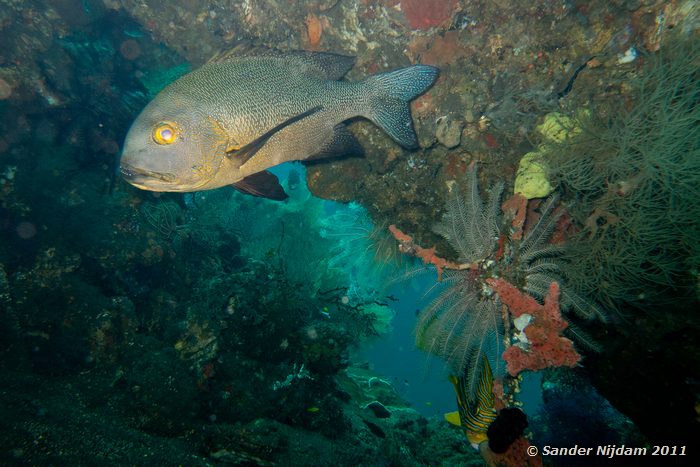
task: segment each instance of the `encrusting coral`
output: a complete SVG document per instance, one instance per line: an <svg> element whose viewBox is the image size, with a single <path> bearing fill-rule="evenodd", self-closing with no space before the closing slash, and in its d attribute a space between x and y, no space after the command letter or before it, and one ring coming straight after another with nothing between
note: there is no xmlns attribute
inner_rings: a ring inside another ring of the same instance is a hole
<svg viewBox="0 0 700 467"><path fill-rule="evenodd" d="M559 297L560 289L557 282L552 282L543 305L530 296L520 291L516 287L504 280L491 278L486 280L507 307L515 322L519 318L525 318L521 331L523 335L519 336L519 342L509 347L502 355L503 359L507 362L507 371L512 376L517 376L522 370L531 370L535 371L551 367L567 366L572 367L578 364L581 357L574 348L572 341L560 334L569 326L561 315L559 304Z"/></svg>

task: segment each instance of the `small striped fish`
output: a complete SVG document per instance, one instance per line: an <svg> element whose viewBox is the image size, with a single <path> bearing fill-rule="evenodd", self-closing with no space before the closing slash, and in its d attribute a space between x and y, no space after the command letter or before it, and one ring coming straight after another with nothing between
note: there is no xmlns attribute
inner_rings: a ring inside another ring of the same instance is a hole
<svg viewBox="0 0 700 467"><path fill-rule="evenodd" d="M459 377L450 374L449 378L453 385L457 396L458 411L446 414L445 419L449 422L464 429L469 441L476 449L481 442L488 440L487 431L490 424L496 419L497 413L495 409L495 398L493 394L493 373L487 358L483 357L481 363L475 370L480 372L478 383L474 395L470 396L467 390L468 369Z"/></svg>

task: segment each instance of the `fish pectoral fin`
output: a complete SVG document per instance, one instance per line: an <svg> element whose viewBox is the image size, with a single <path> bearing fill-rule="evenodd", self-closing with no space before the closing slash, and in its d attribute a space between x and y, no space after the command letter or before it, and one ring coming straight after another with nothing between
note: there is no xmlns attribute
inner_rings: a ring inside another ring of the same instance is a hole
<svg viewBox="0 0 700 467"><path fill-rule="evenodd" d="M269 171L263 171L248 176L230 186L239 191L253 196L266 198L278 201L282 201L288 198L288 196L279 182L277 177Z"/></svg>
<svg viewBox="0 0 700 467"><path fill-rule="evenodd" d="M364 156L364 150L358 141L345 125L340 124L335 126L331 135L323 145L320 151L305 159L307 161L311 161L328 158L346 156Z"/></svg>
<svg viewBox="0 0 700 467"><path fill-rule="evenodd" d="M240 145L230 140L226 142L226 146L225 151L227 154L231 154L241 149Z"/></svg>
<svg viewBox="0 0 700 467"><path fill-rule="evenodd" d="M308 110L286 120L272 128L242 147L227 152L228 157L236 157L240 163L242 165L251 159L266 143L271 137L283 129L301 120L322 110L323 106L317 106Z"/></svg>

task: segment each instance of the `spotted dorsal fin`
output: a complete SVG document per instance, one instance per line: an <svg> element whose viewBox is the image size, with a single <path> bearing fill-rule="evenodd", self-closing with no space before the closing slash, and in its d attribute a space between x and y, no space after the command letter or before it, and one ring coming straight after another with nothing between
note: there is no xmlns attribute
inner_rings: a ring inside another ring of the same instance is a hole
<svg viewBox="0 0 700 467"><path fill-rule="evenodd" d="M232 48L215 54L206 64L223 63L253 57L270 57L285 60L290 64L290 72L300 72L322 77L329 80L337 80L343 77L355 64L355 57L325 52L295 51L282 51L249 42L241 42Z"/></svg>

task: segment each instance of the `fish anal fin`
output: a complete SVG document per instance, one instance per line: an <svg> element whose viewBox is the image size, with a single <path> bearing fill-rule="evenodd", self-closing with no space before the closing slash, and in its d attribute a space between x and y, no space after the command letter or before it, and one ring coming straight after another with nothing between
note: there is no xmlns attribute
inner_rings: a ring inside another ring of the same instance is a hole
<svg viewBox="0 0 700 467"><path fill-rule="evenodd" d="M449 423L456 426L461 427L461 421L460 416L458 411L452 411L454 412L445 413L444 416L445 420Z"/></svg>
<svg viewBox="0 0 700 467"><path fill-rule="evenodd" d="M268 171L262 171L248 176L237 182L230 185L234 188L239 191L253 196L266 198L278 201L282 201L288 198L288 196L280 184L278 179L275 175Z"/></svg>
<svg viewBox="0 0 700 467"><path fill-rule="evenodd" d="M321 159L344 156L364 156L364 150L357 139L348 129L345 125L341 124L335 126L331 135L323 145L320 151L304 159L307 161L313 161Z"/></svg>

